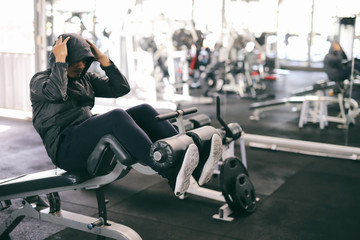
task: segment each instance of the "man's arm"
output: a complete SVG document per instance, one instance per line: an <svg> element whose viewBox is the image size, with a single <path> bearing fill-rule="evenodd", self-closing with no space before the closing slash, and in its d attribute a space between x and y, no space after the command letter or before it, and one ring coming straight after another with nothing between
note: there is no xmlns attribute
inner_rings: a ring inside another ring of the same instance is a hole
<svg viewBox="0 0 360 240"><path fill-rule="evenodd" d="M126 78L119 70L114 64L107 67L101 67L105 72L106 76L102 77L95 73L89 73L88 77L95 92L95 97L115 98L123 96L130 92L130 86Z"/></svg>
<svg viewBox="0 0 360 240"><path fill-rule="evenodd" d="M67 99L67 85L68 81L67 76L67 71L68 65L66 62L66 58L68 54L66 44L70 38L69 36L63 41L61 35L56 41L52 51L55 57L55 62L51 70L46 71L37 73L30 81L31 101L49 101L51 102L64 101Z"/></svg>
<svg viewBox="0 0 360 240"><path fill-rule="evenodd" d="M67 39L62 40L62 36L60 36L56 41L52 51L53 51L54 57L55 55L56 62L66 62L66 58L68 54L67 47L67 43L70 38L70 37L65 38Z"/></svg>
<svg viewBox="0 0 360 240"><path fill-rule="evenodd" d="M91 41L87 40L86 41L89 45L92 52L96 61L98 61L102 67L107 67L111 65L113 65L112 64L108 57L97 48Z"/></svg>
<svg viewBox="0 0 360 240"><path fill-rule="evenodd" d="M120 97L126 94L130 91L130 87L128 82L124 75L120 72L118 68L111 62L109 58L96 47L93 43L88 40L86 40L89 45L92 52L94 56L95 60L99 62L101 67L105 72L107 77L100 77L94 74L91 74L92 78L91 81L95 91L95 95L98 97L106 97L113 98Z"/></svg>

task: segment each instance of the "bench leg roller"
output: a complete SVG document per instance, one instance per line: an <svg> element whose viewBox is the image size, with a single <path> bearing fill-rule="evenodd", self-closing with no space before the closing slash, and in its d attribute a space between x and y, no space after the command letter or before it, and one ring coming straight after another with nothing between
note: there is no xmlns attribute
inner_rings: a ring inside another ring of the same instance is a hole
<svg viewBox="0 0 360 240"><path fill-rule="evenodd" d="M157 141L151 146L150 152L150 156L152 160L152 163L156 171L168 168L175 165L184 155L189 145L193 143L193 139L185 134L180 134L175 136Z"/></svg>

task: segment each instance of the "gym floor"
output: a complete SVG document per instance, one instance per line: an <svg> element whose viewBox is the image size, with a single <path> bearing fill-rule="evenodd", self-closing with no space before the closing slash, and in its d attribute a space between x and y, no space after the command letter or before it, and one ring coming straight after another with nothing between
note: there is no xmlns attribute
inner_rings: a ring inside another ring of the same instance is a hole
<svg viewBox="0 0 360 240"><path fill-rule="evenodd" d="M251 215L238 217L230 223L212 219L212 215L216 213L222 204L218 202L191 195L183 200L176 198L164 179L157 175L148 176L132 171L122 179L106 186L105 193L108 200L108 216L110 220L129 226L139 233L146 240L178 240L188 239L205 240L294 239L359 239L360 233L359 225L360 221L360 161L321 157L246 147L249 174L256 190L256 194L259 199L256 212ZM345 146L360 147L360 127L358 122L348 128L342 128L332 122L322 131L317 123L308 123L302 129L298 128L299 112L288 108L281 108L264 113L260 120L254 121L249 119L251 112L248 107L257 100L251 99L240 99L233 95L222 95L222 114L226 122L238 122L243 128L245 133L334 144ZM0 163L0 179L49 169L53 168L39 137L33 128L31 121L0 117L0 126L4 127L0 135ZM25 218L10 235L12 239L46 239L50 240L61 239L97 239L93 235L48 223ZM310 86L317 81L326 79L326 75L321 72L290 71L289 74L278 76L277 80L267 82L267 92L275 94L276 98L291 96L292 91L303 87ZM78 190L61 192L62 209L96 217L97 213L96 197L93 191ZM215 127L219 126L215 116L215 104L197 105L199 112L210 116ZM10 208L0 212L1 223L10 212L20 205L20 201L15 200ZM359 101L359 89L354 88L353 98ZM200 90L193 90L195 95Z"/></svg>

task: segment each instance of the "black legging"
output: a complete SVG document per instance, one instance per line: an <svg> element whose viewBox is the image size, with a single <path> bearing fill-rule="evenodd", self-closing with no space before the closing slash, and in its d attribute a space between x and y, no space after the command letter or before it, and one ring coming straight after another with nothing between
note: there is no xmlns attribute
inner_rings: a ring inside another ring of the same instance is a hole
<svg viewBox="0 0 360 240"><path fill-rule="evenodd" d="M149 156L151 144L160 139L169 137L177 134L176 130L169 121L164 121L158 122L154 117L159 114L154 108L147 104L142 104L126 110L116 109L101 115L94 116L78 125L66 128L63 132L61 141L58 149L57 160L59 167L65 170L82 171L86 170L86 163L87 159L102 136L109 134L113 134L131 155L136 159L142 161L151 167L150 156Z"/></svg>

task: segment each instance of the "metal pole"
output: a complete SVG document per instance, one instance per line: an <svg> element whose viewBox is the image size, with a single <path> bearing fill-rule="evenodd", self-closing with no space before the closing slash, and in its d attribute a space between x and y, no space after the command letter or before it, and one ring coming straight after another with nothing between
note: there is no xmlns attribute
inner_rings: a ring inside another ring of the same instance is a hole
<svg viewBox="0 0 360 240"><path fill-rule="evenodd" d="M352 58L351 65L351 69L350 80L349 97L350 99L352 96L352 92L354 77L354 61L355 63L354 54L354 43L355 39L356 35L355 37L356 21L356 17L355 15L353 30L353 36L351 50L351 60Z"/></svg>
<svg viewBox="0 0 360 240"><path fill-rule="evenodd" d="M311 17L311 21L309 37L308 42L308 66L310 69L311 65L311 51L312 47L313 33L314 17L314 4L315 6L314 0L312 2Z"/></svg>
<svg viewBox="0 0 360 240"><path fill-rule="evenodd" d="M45 0L34 0L34 26L35 58L35 72L37 72L45 69L46 67L46 44L45 23Z"/></svg>
<svg viewBox="0 0 360 240"><path fill-rule="evenodd" d="M291 152L296 153L308 155L326 157L343 159L354 160L360 160L360 148L330 144L315 142L282 138L266 136L250 134L244 134L244 139L247 146L266 149L270 150Z"/></svg>

